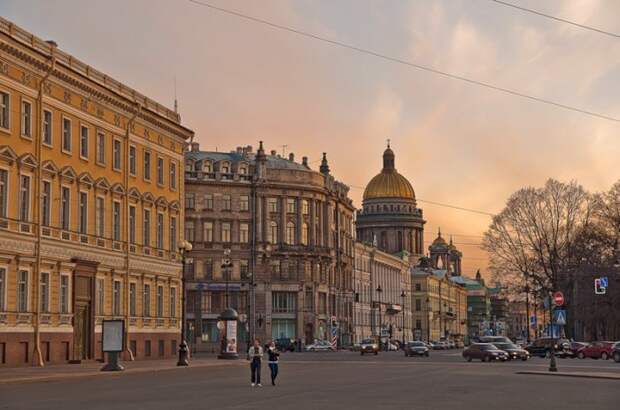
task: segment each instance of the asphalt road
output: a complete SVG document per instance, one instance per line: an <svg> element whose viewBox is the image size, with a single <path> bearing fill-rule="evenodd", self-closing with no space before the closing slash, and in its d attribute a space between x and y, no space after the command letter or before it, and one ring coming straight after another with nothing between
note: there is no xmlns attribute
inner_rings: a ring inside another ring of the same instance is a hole
<svg viewBox="0 0 620 410"><path fill-rule="evenodd" d="M527 362L485 363L463 361L459 351L434 352L430 358L406 358L399 352L381 353L377 356L361 356L353 352L283 354L277 387L269 386L267 365L263 365L263 388L251 388L249 381L249 367L245 362L233 367L187 368L140 374L120 374L116 377L95 377L47 382L0 385L0 409L212 409L422 409L426 410L441 409L529 409L578 410L618 409L620 405L620 380L556 377L515 374L520 370L544 370L549 365L547 360L535 358ZM620 364L609 361L558 359L559 370L620 373Z"/></svg>

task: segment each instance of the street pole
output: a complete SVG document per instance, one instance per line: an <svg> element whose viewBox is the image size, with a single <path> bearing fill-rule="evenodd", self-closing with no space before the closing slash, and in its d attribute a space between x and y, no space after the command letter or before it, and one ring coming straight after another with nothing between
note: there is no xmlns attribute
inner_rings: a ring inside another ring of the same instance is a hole
<svg viewBox="0 0 620 410"><path fill-rule="evenodd" d="M181 253L182 261L182 271L181 280L182 290L181 294L182 298L181 321L181 342L179 346L178 359L177 366L188 366L188 346L185 339L186 335L186 296L185 275L186 257L186 253L192 250L192 245L187 240L183 240L179 249Z"/></svg>
<svg viewBox="0 0 620 410"><path fill-rule="evenodd" d="M553 307L551 293L549 296L549 306L550 322L549 326L552 343L551 344L550 357L550 361L549 372L558 372L557 365L555 355L555 344L553 328Z"/></svg>
<svg viewBox="0 0 620 410"><path fill-rule="evenodd" d="M402 302L402 345L404 349L405 341L405 299L406 295L404 291L405 290L403 290L400 296L401 296Z"/></svg>

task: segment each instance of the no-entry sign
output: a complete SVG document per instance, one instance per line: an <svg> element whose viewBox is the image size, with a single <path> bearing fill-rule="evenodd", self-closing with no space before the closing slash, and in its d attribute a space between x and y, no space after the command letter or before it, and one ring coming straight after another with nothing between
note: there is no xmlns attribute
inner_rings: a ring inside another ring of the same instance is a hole
<svg viewBox="0 0 620 410"><path fill-rule="evenodd" d="M555 292L553 296L554 304L557 306L563 306L564 302L564 296L562 292L558 291L559 292Z"/></svg>

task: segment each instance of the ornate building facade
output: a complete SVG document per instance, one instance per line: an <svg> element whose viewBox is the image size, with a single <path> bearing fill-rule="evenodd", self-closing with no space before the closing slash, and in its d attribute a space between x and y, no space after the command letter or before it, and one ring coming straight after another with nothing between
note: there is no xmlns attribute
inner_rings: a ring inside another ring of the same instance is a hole
<svg viewBox="0 0 620 410"><path fill-rule="evenodd" d="M266 154L261 143L256 153L249 145L228 153L201 151L196 143L186 155L185 169L186 183L186 221L185 236L194 246L190 255L192 263L187 265L188 315L189 338L196 350L216 350L220 336L216 319L227 304L241 313L238 327L239 343L244 346L254 336L264 340L280 338L302 339L309 343L316 339L329 339L332 318L337 318L339 345L349 345L352 337L353 269L353 205L348 196L348 187L333 178L324 154L319 173L309 168L306 156L299 164L292 153L286 159L273 152ZM226 268L222 262L225 249L230 249L232 266Z"/></svg>
<svg viewBox="0 0 620 410"><path fill-rule="evenodd" d="M58 49L54 42L46 42L0 17L0 367L101 359L101 322L105 319L123 319L125 324L125 358L157 358L174 356L180 337L181 264L177 249L179 233L183 226L183 179L180 171L186 142L194 133L182 126L178 114Z"/></svg>
<svg viewBox="0 0 620 410"><path fill-rule="evenodd" d="M423 254L423 231L425 222L422 211L417 206L414 190L409 182L405 177L398 173L395 167L395 155L389 145L383 154L383 168L379 174L372 178L366 187L363 196L362 209L357 211L356 226L357 240L375 245L382 251L392 254L405 251L409 253L411 263L416 263Z"/></svg>
<svg viewBox="0 0 620 410"><path fill-rule="evenodd" d="M354 343L360 343L363 339L408 341L412 339L411 293L411 277L409 271L409 261L406 254L392 255L385 253L370 245L356 242L355 247L354 293Z"/></svg>

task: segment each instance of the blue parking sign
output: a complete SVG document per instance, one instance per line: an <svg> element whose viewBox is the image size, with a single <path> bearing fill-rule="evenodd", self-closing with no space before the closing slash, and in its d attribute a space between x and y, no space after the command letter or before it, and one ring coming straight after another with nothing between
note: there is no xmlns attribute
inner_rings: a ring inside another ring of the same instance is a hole
<svg viewBox="0 0 620 410"><path fill-rule="evenodd" d="M608 278L606 277L601 277L600 280L600 286L604 288L607 288L608 286Z"/></svg>

